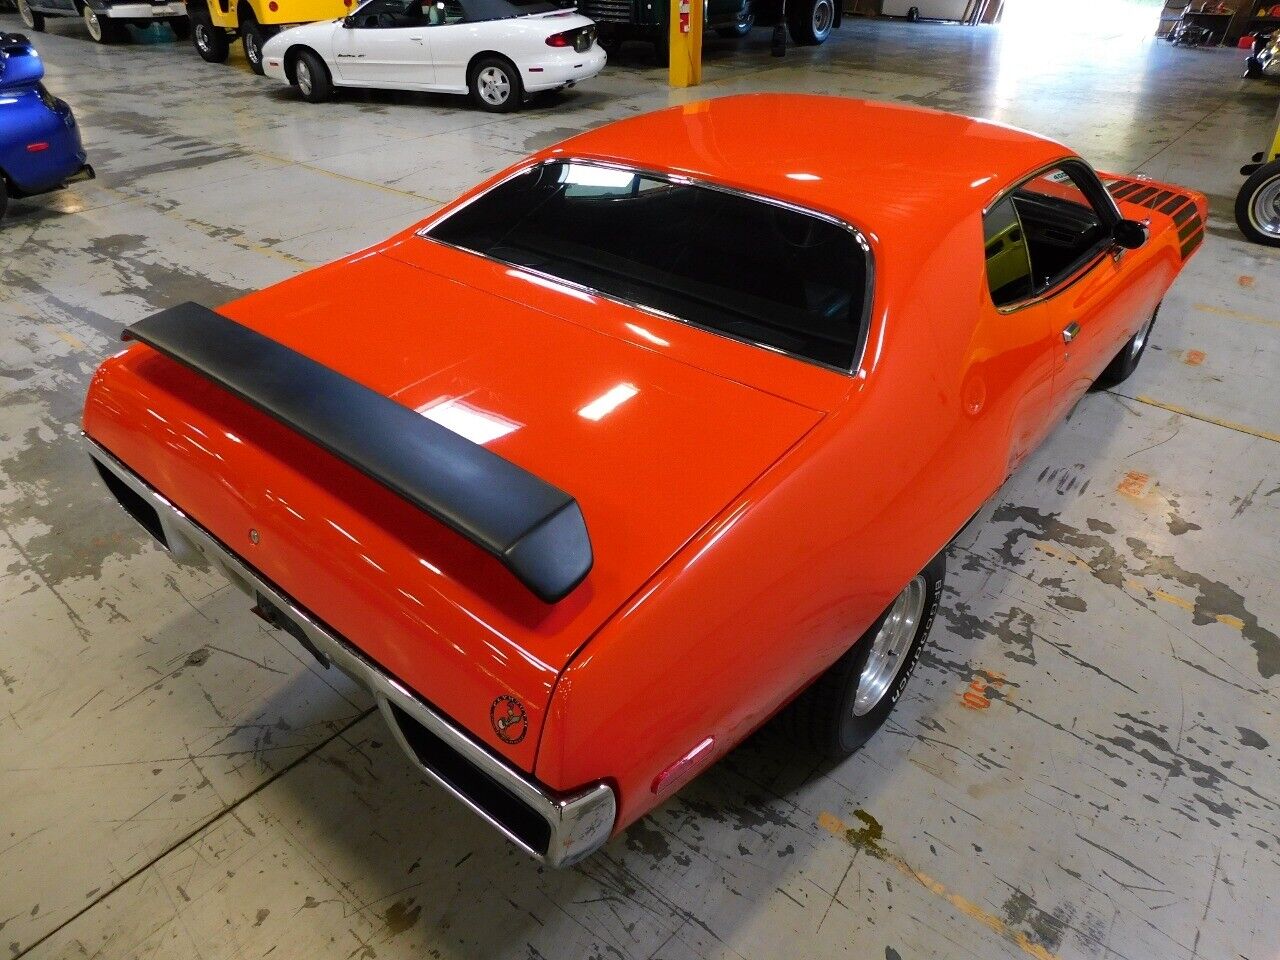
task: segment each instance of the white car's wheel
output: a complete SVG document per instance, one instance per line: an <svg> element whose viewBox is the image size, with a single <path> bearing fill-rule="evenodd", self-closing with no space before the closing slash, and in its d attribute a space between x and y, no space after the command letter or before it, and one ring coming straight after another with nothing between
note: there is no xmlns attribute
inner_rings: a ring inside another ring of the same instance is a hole
<svg viewBox="0 0 1280 960"><path fill-rule="evenodd" d="M312 103L324 102L332 98L333 86L331 76L326 66L317 54L309 50L303 50L298 54L293 66L293 80L303 98Z"/></svg>
<svg viewBox="0 0 1280 960"><path fill-rule="evenodd" d="M503 57L485 57L476 62L471 68L469 85L472 100L478 107L489 112L508 112L518 107L523 100L523 89L519 74L515 67Z"/></svg>

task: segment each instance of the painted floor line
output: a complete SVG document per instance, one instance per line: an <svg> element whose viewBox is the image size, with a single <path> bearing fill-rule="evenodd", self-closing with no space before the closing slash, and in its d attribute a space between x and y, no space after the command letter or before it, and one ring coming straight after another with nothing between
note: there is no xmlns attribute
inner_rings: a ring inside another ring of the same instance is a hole
<svg viewBox="0 0 1280 960"><path fill-rule="evenodd" d="M1275 442L1280 444L1280 433L1273 432L1251 427L1247 425L1206 414L1198 413L1181 406L1163 401L1146 395L1141 395L1134 397L1119 393L1115 395L1204 422L1219 426L1244 434Z"/></svg>
<svg viewBox="0 0 1280 960"><path fill-rule="evenodd" d="M1201 303L1193 304L1193 309L1200 311L1243 321L1269 326L1280 329L1280 320L1272 319L1241 311Z"/></svg>

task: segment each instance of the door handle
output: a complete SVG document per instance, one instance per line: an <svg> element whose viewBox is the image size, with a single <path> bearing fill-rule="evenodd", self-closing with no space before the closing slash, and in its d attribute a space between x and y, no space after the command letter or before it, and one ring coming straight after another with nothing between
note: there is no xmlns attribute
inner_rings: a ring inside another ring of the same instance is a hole
<svg viewBox="0 0 1280 960"><path fill-rule="evenodd" d="M1062 330L1062 338L1065 343L1070 343L1077 337L1081 329L1078 322L1073 321Z"/></svg>
<svg viewBox="0 0 1280 960"><path fill-rule="evenodd" d="M410 39L414 42L421 45L424 42L422 38L418 37L411 37Z"/></svg>

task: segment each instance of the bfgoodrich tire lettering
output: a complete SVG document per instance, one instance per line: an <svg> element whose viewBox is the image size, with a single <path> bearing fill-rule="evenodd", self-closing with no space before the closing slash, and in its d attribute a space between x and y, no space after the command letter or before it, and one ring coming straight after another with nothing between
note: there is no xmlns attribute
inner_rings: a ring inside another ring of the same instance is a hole
<svg viewBox="0 0 1280 960"><path fill-rule="evenodd" d="M782 719L795 739L823 754L835 758L847 756L863 745L885 721L905 689L933 623L945 580L946 551L938 554L845 654L825 672L788 708ZM919 583L923 597L910 641L880 693L859 705L859 690L878 637L913 583Z"/></svg>

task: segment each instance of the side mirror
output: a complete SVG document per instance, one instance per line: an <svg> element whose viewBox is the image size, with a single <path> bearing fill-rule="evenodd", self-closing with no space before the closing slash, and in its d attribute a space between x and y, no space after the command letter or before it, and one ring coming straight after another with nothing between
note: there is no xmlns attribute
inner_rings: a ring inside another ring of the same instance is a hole
<svg viewBox="0 0 1280 960"><path fill-rule="evenodd" d="M1148 238L1148 230L1145 224L1135 220L1123 219L1114 224L1112 237L1115 243L1119 246L1126 249L1137 249L1144 245Z"/></svg>

